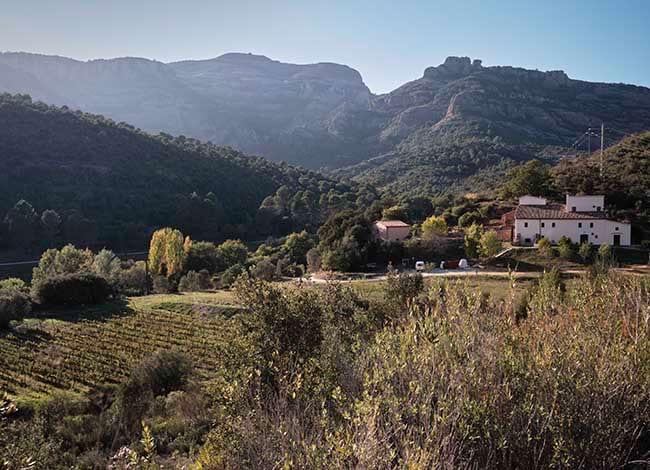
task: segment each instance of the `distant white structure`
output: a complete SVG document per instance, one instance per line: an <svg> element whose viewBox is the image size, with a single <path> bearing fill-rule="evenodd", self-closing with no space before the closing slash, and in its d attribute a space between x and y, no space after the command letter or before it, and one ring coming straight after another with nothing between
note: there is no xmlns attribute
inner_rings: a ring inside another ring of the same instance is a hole
<svg viewBox="0 0 650 470"><path fill-rule="evenodd" d="M583 196L574 196L566 195L565 205L557 204L548 204L545 199L528 196L521 197L514 215L514 223L513 242L523 245L535 245L541 238L546 237L553 243L558 243L563 236L569 238L574 243L607 244L617 246L629 246L631 242L631 225L627 222L608 219L603 211L605 204L605 197L601 195Z"/></svg>
<svg viewBox="0 0 650 470"><path fill-rule="evenodd" d="M387 220L383 221L378 221L373 224L373 233L375 238L388 242L403 242L410 234L410 225L398 220Z"/></svg>
<svg viewBox="0 0 650 470"><path fill-rule="evenodd" d="M527 195L519 198L519 205L546 205L548 201L544 198Z"/></svg>

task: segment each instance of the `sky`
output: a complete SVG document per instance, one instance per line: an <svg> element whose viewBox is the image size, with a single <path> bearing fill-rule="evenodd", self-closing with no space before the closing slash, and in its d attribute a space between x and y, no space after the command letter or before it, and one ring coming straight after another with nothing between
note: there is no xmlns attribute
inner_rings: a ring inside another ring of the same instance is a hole
<svg viewBox="0 0 650 470"><path fill-rule="evenodd" d="M232 0L0 0L0 51L22 51L61 55L82 60L130 56L143 57L166 62L185 59L207 59L229 52L250 52L290 63L334 62L348 65L358 70L371 90L376 93L387 92L406 82L421 77L425 67L441 64L450 55L482 59L484 65L508 65L541 70L565 70L570 77L589 81L620 82L650 86L650 0L447 0L373 0Z"/></svg>

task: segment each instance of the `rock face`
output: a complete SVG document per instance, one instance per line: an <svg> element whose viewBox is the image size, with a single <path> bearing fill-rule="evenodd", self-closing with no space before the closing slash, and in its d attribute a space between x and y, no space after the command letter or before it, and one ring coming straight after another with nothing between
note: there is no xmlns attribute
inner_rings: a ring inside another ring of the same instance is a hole
<svg viewBox="0 0 650 470"><path fill-rule="evenodd" d="M302 65L286 64L253 54L227 54L214 59L165 64L145 59L127 58L82 62L66 58L19 53L0 53L0 91L23 92L50 103L71 106L129 123L148 131L181 134L238 148L246 152L310 167L344 168L341 173L389 186L413 170L443 171L454 166L464 167L452 177L429 186L433 190L505 160L530 158L544 153L548 147L569 147L586 128L603 122L619 131L631 133L650 128L650 89L628 85L594 83L572 80L562 71L545 72L511 67L484 67L481 61L463 57L449 57L439 66L426 68L422 77L383 95L372 95L358 72L346 66L328 63ZM453 161L453 146L474 147L479 154L489 147L488 155L466 166L466 156ZM438 156L444 148L444 163Z"/></svg>

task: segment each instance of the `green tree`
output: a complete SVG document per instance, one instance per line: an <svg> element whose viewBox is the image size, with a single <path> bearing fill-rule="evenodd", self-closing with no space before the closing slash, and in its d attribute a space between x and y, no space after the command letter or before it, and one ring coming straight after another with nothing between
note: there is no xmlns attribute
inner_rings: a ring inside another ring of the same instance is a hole
<svg viewBox="0 0 650 470"><path fill-rule="evenodd" d="M227 240L217 247L217 251L219 270L225 270L231 267L239 264L241 265L245 264L248 258L249 254L247 247L241 240Z"/></svg>
<svg viewBox="0 0 650 470"><path fill-rule="evenodd" d="M32 293L39 284L48 279L57 276L75 274L92 271L94 259L92 252L89 250L81 250L69 244L60 249L49 249L44 252L40 258L38 266L33 269L32 278Z"/></svg>
<svg viewBox="0 0 650 470"><path fill-rule="evenodd" d="M62 220L60 216L55 210L48 210L43 211L40 219L43 229L44 235L49 243L54 242L59 233L60 228Z"/></svg>
<svg viewBox="0 0 650 470"><path fill-rule="evenodd" d="M538 160L531 160L516 167L507 174L507 182L498 189L498 196L504 199L511 199L520 197L525 195L540 196L544 196L549 193L552 179L550 175L549 166L542 163Z"/></svg>
<svg viewBox="0 0 650 470"><path fill-rule="evenodd" d="M483 228L477 224L473 224L465 230L464 241L464 247L466 255L470 258L477 258L479 254L481 238L483 234Z"/></svg>
<svg viewBox="0 0 650 470"><path fill-rule="evenodd" d="M399 220L405 222L409 222L408 212L408 208L403 205L396 205L387 208L382 211L382 220Z"/></svg>
<svg viewBox="0 0 650 470"><path fill-rule="evenodd" d="M216 245L214 243L202 241L203 242L194 242L189 249L187 255L185 267L188 271L192 270L198 272L206 269L210 273L216 273L219 267L219 252Z"/></svg>
<svg viewBox="0 0 650 470"><path fill-rule="evenodd" d="M482 257L487 258L494 256L500 252L502 248L502 244L497 235L495 231L490 230L485 232L481 235L480 242L480 253Z"/></svg>
<svg viewBox="0 0 650 470"><path fill-rule="evenodd" d="M12 245L25 249L31 247L37 236L38 230L38 216L30 203L22 199L15 204L13 208L9 210L5 217L4 222L7 228L8 234Z"/></svg>
<svg viewBox="0 0 650 470"><path fill-rule="evenodd" d="M307 253L314 245L314 243L310 236L306 231L303 231L298 233L293 233L288 236L283 246L284 250L292 263L295 263L305 265L307 261L306 258Z"/></svg>
<svg viewBox="0 0 650 470"><path fill-rule="evenodd" d="M111 250L103 249L94 256L92 268L95 273L112 282L117 282L121 272L121 261Z"/></svg>
<svg viewBox="0 0 650 470"><path fill-rule="evenodd" d="M440 216L431 216L423 222L421 227L423 238L429 239L433 239L439 237L443 237L447 235L448 229L447 225L444 218Z"/></svg>

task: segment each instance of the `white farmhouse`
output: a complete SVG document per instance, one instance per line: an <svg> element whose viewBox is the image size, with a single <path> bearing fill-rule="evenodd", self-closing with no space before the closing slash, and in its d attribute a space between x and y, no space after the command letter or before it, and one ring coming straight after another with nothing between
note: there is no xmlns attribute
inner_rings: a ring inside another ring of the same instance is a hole
<svg viewBox="0 0 650 470"><path fill-rule="evenodd" d="M589 243L597 245L604 244L619 246L627 246L631 244L631 225L627 222L616 221L607 219L604 211L605 199L603 195L583 196L574 196L566 195L566 201L564 205L558 204L549 204L545 199L528 196L521 197L514 215L514 223L513 242L523 245L533 245L543 237L547 237L552 243L557 243L563 235L575 243Z"/></svg>

